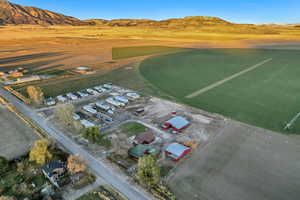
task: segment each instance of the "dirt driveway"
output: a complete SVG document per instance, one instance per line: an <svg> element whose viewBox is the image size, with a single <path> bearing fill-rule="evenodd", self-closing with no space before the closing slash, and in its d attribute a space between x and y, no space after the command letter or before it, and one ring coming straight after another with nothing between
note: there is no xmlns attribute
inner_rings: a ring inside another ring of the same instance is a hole
<svg viewBox="0 0 300 200"><path fill-rule="evenodd" d="M178 197L178 199L227 200L300 200L300 142L299 138L291 137L274 133L256 128L249 127L237 122L229 122L223 133L204 149L201 149L196 152L178 168L175 175L170 181L171 187Z"/></svg>

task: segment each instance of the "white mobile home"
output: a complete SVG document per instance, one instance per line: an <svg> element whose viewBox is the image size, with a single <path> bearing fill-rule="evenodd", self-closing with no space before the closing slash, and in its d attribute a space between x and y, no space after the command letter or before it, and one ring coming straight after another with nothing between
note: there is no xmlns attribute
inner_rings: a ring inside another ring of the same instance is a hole
<svg viewBox="0 0 300 200"><path fill-rule="evenodd" d="M87 120L82 120L80 121L82 125L86 128L88 128L96 126L95 124Z"/></svg>
<svg viewBox="0 0 300 200"><path fill-rule="evenodd" d="M90 88L86 90L89 94L93 95L97 95L100 93L95 90Z"/></svg>
<svg viewBox="0 0 300 200"><path fill-rule="evenodd" d="M106 104L100 102L96 102L96 106L100 108L101 109L105 110L106 111L110 109L110 106Z"/></svg>
<svg viewBox="0 0 300 200"><path fill-rule="evenodd" d="M122 96L115 96L114 99L125 104L129 103L129 100L126 98Z"/></svg>
<svg viewBox="0 0 300 200"><path fill-rule="evenodd" d="M139 99L141 96L139 94L132 92L128 93L125 95L133 99Z"/></svg>
<svg viewBox="0 0 300 200"><path fill-rule="evenodd" d="M61 95L60 95L56 97L58 101L63 103L67 101L67 98Z"/></svg>
<svg viewBox="0 0 300 200"><path fill-rule="evenodd" d="M97 109L96 111L91 105L85 105L84 107L83 105L83 110L84 110L90 113L95 114L97 113Z"/></svg>
<svg viewBox="0 0 300 200"><path fill-rule="evenodd" d="M77 96L72 93L70 93L66 94L67 97L72 100L76 100L79 98Z"/></svg>
<svg viewBox="0 0 300 200"><path fill-rule="evenodd" d="M105 100L107 101L106 102L114 106L119 107L125 106L125 104L121 102L117 101L116 102L113 98L109 98Z"/></svg>

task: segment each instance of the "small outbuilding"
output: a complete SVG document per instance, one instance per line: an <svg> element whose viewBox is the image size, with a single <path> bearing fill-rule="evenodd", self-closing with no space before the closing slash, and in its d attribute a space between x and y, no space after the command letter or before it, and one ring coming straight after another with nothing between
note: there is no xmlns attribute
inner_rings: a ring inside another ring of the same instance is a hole
<svg viewBox="0 0 300 200"><path fill-rule="evenodd" d="M173 161L177 162L178 161L184 157L189 153L191 152L191 148L190 148L178 143L173 143L171 144L167 147L166 152L172 159L173 157Z"/></svg>
<svg viewBox="0 0 300 200"><path fill-rule="evenodd" d="M153 132L149 131L144 133L143 133L136 136L134 140L135 143L140 144L150 144L155 141L155 136Z"/></svg>
<svg viewBox="0 0 300 200"><path fill-rule="evenodd" d="M186 118L179 116L177 116L167 121L163 124L163 129L167 130L171 128L174 130L172 131L180 131L186 128L190 125L190 123Z"/></svg>

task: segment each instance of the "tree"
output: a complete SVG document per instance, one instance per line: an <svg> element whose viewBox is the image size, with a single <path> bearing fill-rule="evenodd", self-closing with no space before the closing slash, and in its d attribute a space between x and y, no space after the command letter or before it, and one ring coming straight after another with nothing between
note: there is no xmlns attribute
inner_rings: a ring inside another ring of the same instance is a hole
<svg viewBox="0 0 300 200"><path fill-rule="evenodd" d="M8 171L9 167L9 163L7 159L3 157L0 156L0 174L2 174Z"/></svg>
<svg viewBox="0 0 300 200"><path fill-rule="evenodd" d="M87 139L91 142L93 143L97 143L101 141L102 137L101 136L99 127L89 127L91 128L87 128L83 129L82 134L81 132L82 137L86 138Z"/></svg>
<svg viewBox="0 0 300 200"><path fill-rule="evenodd" d="M29 97L32 101L33 102L39 105L41 105L43 103L44 99L44 93L43 93L41 88L37 86L28 86L27 88L27 92Z"/></svg>
<svg viewBox="0 0 300 200"><path fill-rule="evenodd" d="M52 158L52 154L48 151L48 148L50 144L49 140L45 139L41 139L41 140L36 141L33 146L32 150L30 152L29 157L29 161L34 161L38 164L42 165L44 164Z"/></svg>
<svg viewBox="0 0 300 200"><path fill-rule="evenodd" d="M147 186L151 187L159 183L160 179L160 168L156 162L156 161L153 156L149 155L150 156L146 156L139 159L138 164L138 171L137 173L138 179L141 183L145 183Z"/></svg>
<svg viewBox="0 0 300 200"><path fill-rule="evenodd" d="M77 173L86 171L86 163L82 158L80 155L71 155L68 157L67 166L69 170L72 174L76 174Z"/></svg>
<svg viewBox="0 0 300 200"><path fill-rule="evenodd" d="M73 125L74 119L73 117L75 110L74 106L71 104L60 104L56 106L54 110L54 116L61 122L67 126Z"/></svg>

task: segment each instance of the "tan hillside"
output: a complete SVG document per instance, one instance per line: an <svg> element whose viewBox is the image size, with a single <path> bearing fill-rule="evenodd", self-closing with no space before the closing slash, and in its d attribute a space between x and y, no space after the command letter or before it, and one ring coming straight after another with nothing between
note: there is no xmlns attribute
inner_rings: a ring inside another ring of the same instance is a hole
<svg viewBox="0 0 300 200"><path fill-rule="evenodd" d="M52 25L77 25L75 26L82 25L91 25L91 23L85 22L73 17L67 16L49 11L33 7L26 7L11 3L5 0L0 0L0 24L13 24L17 25L20 24L29 24Z"/></svg>

